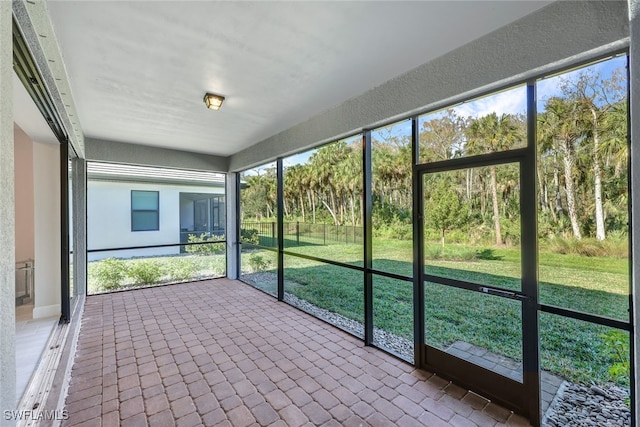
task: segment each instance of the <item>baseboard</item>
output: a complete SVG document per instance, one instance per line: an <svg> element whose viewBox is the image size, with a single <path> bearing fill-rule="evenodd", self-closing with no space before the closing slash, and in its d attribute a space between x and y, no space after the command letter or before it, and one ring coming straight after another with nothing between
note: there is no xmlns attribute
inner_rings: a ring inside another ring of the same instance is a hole
<svg viewBox="0 0 640 427"><path fill-rule="evenodd" d="M34 307L33 312L33 317L34 319L51 317L56 316L61 316L61 308L60 304L55 304L53 305L38 307Z"/></svg>

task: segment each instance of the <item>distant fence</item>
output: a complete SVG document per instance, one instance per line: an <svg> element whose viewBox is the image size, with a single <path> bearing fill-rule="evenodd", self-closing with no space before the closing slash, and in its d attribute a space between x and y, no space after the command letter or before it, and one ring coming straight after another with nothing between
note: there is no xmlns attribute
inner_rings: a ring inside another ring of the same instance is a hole
<svg viewBox="0 0 640 427"><path fill-rule="evenodd" d="M340 244L363 244L363 228L359 226L343 225L317 224L302 222L285 222L283 235L285 247L299 245L317 245ZM277 223L275 222L244 222L241 226L241 230L257 230L261 245L268 246L277 246Z"/></svg>

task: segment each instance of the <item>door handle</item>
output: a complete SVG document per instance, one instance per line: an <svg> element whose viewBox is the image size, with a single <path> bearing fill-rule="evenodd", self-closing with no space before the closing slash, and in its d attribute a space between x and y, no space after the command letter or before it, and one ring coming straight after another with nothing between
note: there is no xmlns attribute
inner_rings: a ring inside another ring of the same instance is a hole
<svg viewBox="0 0 640 427"><path fill-rule="evenodd" d="M526 295L523 295L516 292L511 291L507 291L493 288L485 287L479 287L480 292L485 293L491 295L512 299L519 300L525 300L527 299Z"/></svg>

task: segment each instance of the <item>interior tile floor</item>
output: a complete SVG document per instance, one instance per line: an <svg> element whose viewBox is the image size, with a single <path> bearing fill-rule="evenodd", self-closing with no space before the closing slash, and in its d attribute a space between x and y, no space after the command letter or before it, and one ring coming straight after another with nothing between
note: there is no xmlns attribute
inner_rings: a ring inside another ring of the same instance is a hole
<svg viewBox="0 0 640 427"><path fill-rule="evenodd" d="M32 318L33 305L22 305L16 307L16 340L15 344L16 350L16 401L19 402L40 362L42 354L54 328L58 322L60 316L36 319Z"/></svg>
<svg viewBox="0 0 640 427"><path fill-rule="evenodd" d="M356 338L241 282L219 279L209 281L136 290L87 297L66 406L70 418L62 423L66 426L292 426L315 425L338 426L528 426L527 420L505 409L425 371L416 370L410 365L374 348L366 347Z"/></svg>

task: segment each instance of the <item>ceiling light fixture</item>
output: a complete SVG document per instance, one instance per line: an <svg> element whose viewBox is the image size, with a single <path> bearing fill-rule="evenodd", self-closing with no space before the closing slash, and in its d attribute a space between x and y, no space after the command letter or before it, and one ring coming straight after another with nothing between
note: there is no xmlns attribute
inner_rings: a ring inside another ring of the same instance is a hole
<svg viewBox="0 0 640 427"><path fill-rule="evenodd" d="M225 97L223 96L210 93L206 93L204 97L204 103L206 104L207 108L214 110L218 110L220 109L222 104L225 99Z"/></svg>

